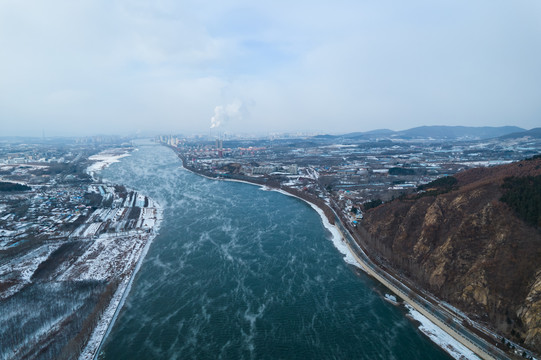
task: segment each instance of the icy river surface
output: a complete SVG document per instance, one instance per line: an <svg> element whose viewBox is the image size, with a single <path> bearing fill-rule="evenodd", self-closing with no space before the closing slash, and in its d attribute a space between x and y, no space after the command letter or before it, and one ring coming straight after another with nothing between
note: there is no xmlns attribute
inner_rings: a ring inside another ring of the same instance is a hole
<svg viewBox="0 0 541 360"><path fill-rule="evenodd" d="M164 221L135 279L127 300L101 350L99 359L449 359L448 355L425 337L405 315L405 310L384 300L385 289L358 269L346 262L335 246L319 215L308 205L300 200L248 184L209 180L182 169L180 161L171 149L151 143L140 143L136 152L100 172L103 178L143 192L158 201L164 209Z"/></svg>

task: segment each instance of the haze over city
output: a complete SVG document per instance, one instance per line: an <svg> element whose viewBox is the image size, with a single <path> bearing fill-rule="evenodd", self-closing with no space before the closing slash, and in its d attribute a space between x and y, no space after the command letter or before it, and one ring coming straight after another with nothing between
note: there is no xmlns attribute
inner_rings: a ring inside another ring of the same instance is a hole
<svg viewBox="0 0 541 360"><path fill-rule="evenodd" d="M306 1L258 3L246 1L205 2L145 1L33 1L27 2L5 1L0 4L0 115L3 136L50 136L108 134L153 134L161 132L207 133L212 126L222 132L249 132L300 131L338 133L386 128L398 130L424 125L518 126L528 129L538 126L541 113L541 4L536 1L495 2L491 1L398 2L343 1L321 4Z"/></svg>

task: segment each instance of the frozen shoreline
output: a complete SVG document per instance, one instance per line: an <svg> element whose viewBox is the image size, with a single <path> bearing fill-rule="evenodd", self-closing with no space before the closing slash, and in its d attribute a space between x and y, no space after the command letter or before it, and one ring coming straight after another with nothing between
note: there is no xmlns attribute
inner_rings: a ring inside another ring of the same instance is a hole
<svg viewBox="0 0 541 360"><path fill-rule="evenodd" d="M157 211L156 216L156 220L140 253L131 272L126 274L118 286L106 309L105 309L93 331L91 336L78 358L80 360L85 360L96 359L98 356L104 341L110 332L121 310L130 291L136 275L140 269L143 262L153 241L159 233L163 216L163 208L154 200L149 198ZM131 154L127 153L116 155L100 153L89 158L90 159L99 161L85 169L88 174L95 178L95 172L102 170L113 163L118 162L120 158L131 156Z"/></svg>
<svg viewBox="0 0 541 360"><path fill-rule="evenodd" d="M477 360L481 359L477 355L430 320L414 309L410 305L405 305L408 312L408 317L422 324L417 328L434 343L455 359L460 360ZM345 262L367 272L361 263L357 260L352 251L343 239L339 230L336 226L331 224L321 208L314 204L308 201L281 189L271 188L263 185L242 180L209 177L191 170L181 167L186 170L208 179L213 180L236 182L248 184L259 187L263 190L274 191L299 199L309 204L320 216L323 225L331 234L331 240L336 249L342 254Z"/></svg>
<svg viewBox="0 0 541 360"><path fill-rule="evenodd" d="M444 331L408 304L404 305L408 311L408 317L420 323L419 330L428 337L432 341L444 350L455 359L459 360L466 359L473 359L477 360L480 359L475 353L459 342L457 341Z"/></svg>
<svg viewBox="0 0 541 360"><path fill-rule="evenodd" d="M307 200L306 200L280 189L275 189L269 188L269 190L278 192L282 194L296 198L301 200L305 202L311 206L319 215L322 221L324 227L328 230L331 235L331 241L335 247L340 253L344 255L343 259L347 263L356 267L364 271L364 267L357 261L349 249L347 245L343 240L340 232L336 226L331 224L328 219L324 212L321 208Z"/></svg>

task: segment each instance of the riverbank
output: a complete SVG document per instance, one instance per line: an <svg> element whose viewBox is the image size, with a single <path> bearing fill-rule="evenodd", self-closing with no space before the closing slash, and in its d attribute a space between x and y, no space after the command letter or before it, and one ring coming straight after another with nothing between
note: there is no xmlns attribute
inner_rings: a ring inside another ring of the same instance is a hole
<svg viewBox="0 0 541 360"><path fill-rule="evenodd" d="M152 199L148 198L148 206L144 209L155 209L155 212L144 212L139 216L143 217L137 221L142 224L149 224L153 225L144 232L138 232L131 237L129 233L119 235L132 243L125 253L129 253L123 264L125 270L121 276L122 278L117 288L108 305L101 315L85 347L79 356L79 360L85 360L96 359L98 356L104 341L111 330L116 320L119 313L122 308L129 293L134 280L144 260L153 241L158 234L163 218L163 209L157 202ZM100 171L130 154L126 152L119 154L97 154L90 159L98 161L87 168L87 172L95 179L96 171ZM99 276L105 278L113 274L100 274ZM119 246L115 247L113 252L117 252Z"/></svg>
<svg viewBox="0 0 541 360"><path fill-rule="evenodd" d="M411 298L394 286L374 270L356 254L350 243L346 240L347 236L341 232L338 226L330 223L327 218L323 210L309 201L281 189L274 189L270 188L270 190L279 192L285 195L295 197L306 202L320 215L323 225L331 234L333 243L337 250L344 255L344 261L359 268L377 280L395 294L398 294L407 305L404 305L408 311L408 317L420 324L419 330L455 359L493 359L493 357L479 357L476 353L486 354L482 349L478 348L472 343L461 337L457 340L456 336L450 335L453 330L424 309ZM341 221L337 216L337 221Z"/></svg>
<svg viewBox="0 0 541 360"><path fill-rule="evenodd" d="M160 208L159 218L158 216L155 227L152 233L144 243L145 243L139 254L135 254L136 261L134 266L132 265L133 270L129 273L127 273L119 285L109 304L97 324L87 344L79 357L80 360L85 360L96 359L102 346L104 341L111 330L116 320L119 313L122 308L129 293L135 277L140 268L153 241L158 234L163 216L163 212Z"/></svg>
<svg viewBox="0 0 541 360"><path fill-rule="evenodd" d="M380 282L395 294L399 293L401 298L407 303L408 317L420 324L419 330L431 340L455 359L480 359L467 345L451 336L447 333L451 330L443 324L437 324L435 318L426 313L423 309L413 305L415 302L400 292L376 273L364 262L358 257L337 226L330 223L327 218L323 210L314 204L306 200L281 189L275 189L269 188L269 190L278 192L287 196L291 196L306 202L319 214L324 226L331 234L331 240L336 249L344 256L344 261L349 264L357 267ZM485 359L492 359L491 357Z"/></svg>
<svg viewBox="0 0 541 360"><path fill-rule="evenodd" d="M324 225L331 233L333 245L345 256L345 261L362 269L401 298L409 305L409 317L421 324L419 328L423 333L455 359L481 359L507 358L502 352L499 356L491 355L442 321L436 316L427 311L414 299L408 296L408 292L415 293L402 284L398 287L386 279L389 275L375 265L371 261L345 228L340 219L327 203L325 205L326 209L322 208L320 204L316 204L307 199L297 196L289 189L283 187L276 188L256 182L235 179L211 177L200 173L193 169L189 169L184 166L186 170L213 180L222 180L247 183L280 192L286 195L296 197L308 203L320 216ZM332 224L327 213L330 209L335 216L333 220L338 224ZM448 317L452 314L445 313L451 322L456 321ZM365 256L358 256L359 250ZM475 337L474 333L468 336Z"/></svg>

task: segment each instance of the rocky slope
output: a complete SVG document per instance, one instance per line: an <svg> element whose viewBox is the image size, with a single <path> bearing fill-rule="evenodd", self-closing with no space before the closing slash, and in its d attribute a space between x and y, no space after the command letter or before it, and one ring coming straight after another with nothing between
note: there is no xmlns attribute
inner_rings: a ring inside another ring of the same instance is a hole
<svg viewBox="0 0 541 360"><path fill-rule="evenodd" d="M368 247L385 259L394 267L422 287L466 312L476 319L487 323L501 334L525 345L535 351L541 352L541 229L522 220L510 206L500 200L505 190L502 186L505 178L511 176L520 177L541 175L541 158L496 167L473 169L454 175L458 181L450 191L436 195L418 194L384 204L366 212L363 226L370 236L365 236Z"/></svg>

